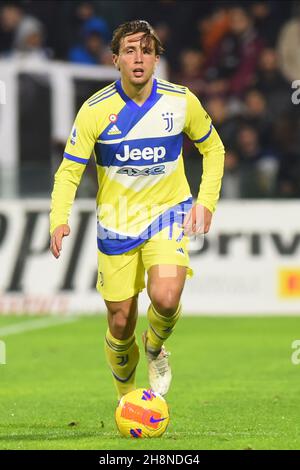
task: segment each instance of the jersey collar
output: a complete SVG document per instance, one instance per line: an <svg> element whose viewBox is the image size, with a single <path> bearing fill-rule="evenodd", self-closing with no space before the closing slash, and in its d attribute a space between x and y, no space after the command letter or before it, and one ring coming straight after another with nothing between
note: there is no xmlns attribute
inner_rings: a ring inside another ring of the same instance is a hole
<svg viewBox="0 0 300 470"><path fill-rule="evenodd" d="M146 108L150 108L156 101L157 85L157 81L154 77L153 82L152 89L150 94L146 101L141 105L139 105L128 96L124 91L121 84L121 80L120 79L116 81L115 85L117 90L121 97L126 103L130 107L135 110L142 110Z"/></svg>

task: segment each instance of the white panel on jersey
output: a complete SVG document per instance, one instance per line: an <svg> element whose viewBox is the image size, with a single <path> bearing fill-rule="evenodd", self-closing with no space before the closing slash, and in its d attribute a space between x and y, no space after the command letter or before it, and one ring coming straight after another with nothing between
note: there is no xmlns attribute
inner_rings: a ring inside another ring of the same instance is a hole
<svg viewBox="0 0 300 470"><path fill-rule="evenodd" d="M162 95L160 99L129 132L126 137L125 140L139 139L171 136L179 134L183 131L186 113L186 99L185 95L181 96ZM169 126L167 117L168 115L170 124Z"/></svg>
<svg viewBox="0 0 300 470"><path fill-rule="evenodd" d="M132 174L136 170L136 176L122 173L117 173L117 171L125 168L118 166L103 167L108 178L119 183L125 187L137 192L138 192L147 187L152 187L156 185L160 180L168 176L177 169L178 161L178 157L175 161L167 162L163 162L164 168L164 173L155 175L147 174L143 175L142 172L149 168L153 169L153 165L138 166L130 165L124 167L128 170L132 170Z"/></svg>

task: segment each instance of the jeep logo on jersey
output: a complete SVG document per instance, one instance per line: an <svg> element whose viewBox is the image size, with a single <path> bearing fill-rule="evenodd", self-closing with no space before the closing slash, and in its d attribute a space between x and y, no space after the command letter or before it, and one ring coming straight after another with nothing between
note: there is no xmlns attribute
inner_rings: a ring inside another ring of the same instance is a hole
<svg viewBox="0 0 300 470"><path fill-rule="evenodd" d="M118 170L117 173L120 174L125 174L128 176L147 176L151 175L153 176L163 174L165 173L165 165L159 165L154 167L146 168L139 170L138 168L130 167L124 167Z"/></svg>
<svg viewBox="0 0 300 470"><path fill-rule="evenodd" d="M153 160L154 163L157 163L161 159L163 159L166 153L166 149L162 146L158 147L146 147L142 149L142 150L138 148L134 148L130 150L129 145L124 145L124 155L117 153L116 158L120 161L124 162L130 160Z"/></svg>

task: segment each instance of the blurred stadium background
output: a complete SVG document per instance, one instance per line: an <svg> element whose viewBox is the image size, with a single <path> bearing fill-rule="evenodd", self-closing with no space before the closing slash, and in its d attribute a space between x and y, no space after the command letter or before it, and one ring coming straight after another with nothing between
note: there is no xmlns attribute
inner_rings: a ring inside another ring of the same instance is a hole
<svg viewBox="0 0 300 470"><path fill-rule="evenodd" d="M48 222L49 200L54 174L61 160L64 146L77 110L84 100L98 89L117 78L118 72L112 67L109 45L113 29L120 23L133 18L145 18L155 27L166 48L157 76L188 86L200 99L210 114L226 146L225 172L220 203L214 217L211 231L204 241L191 240L191 257L196 277L186 285L184 300L187 313L241 314L245 313L272 314L300 313L299 213L300 179L300 118L298 92L300 73L299 47L300 5L298 1L261 1L243 2L213 1L206 2L165 0L155 1L26 1L0 3L0 142L0 313L40 313L99 312L104 306L95 290L96 258L94 199L96 192L95 169L91 161L81 184L72 217L72 237L65 241L63 255L57 263L48 252ZM197 195L201 174L201 158L190 142L185 141L185 167L193 195ZM142 295L141 309L145 308L147 301Z"/></svg>
<svg viewBox="0 0 300 470"><path fill-rule="evenodd" d="M0 374L0 449L56 448L113 449L134 448L118 438L113 422L114 402L113 386L102 348L106 320L104 315L85 315L105 312L104 305L95 288L96 270L95 169L91 160L80 186L71 219L71 237L64 241L63 253L57 262L50 254L48 218L51 188L76 111L85 99L118 76L111 64L109 43L114 27L127 20L141 18L148 20L156 29L166 49L157 76L188 86L200 99L210 114L226 148L225 171L221 197L210 232L204 240L191 240L190 255L195 277L187 282L184 292L184 316L169 343L175 372L173 384L168 400L171 410L171 427L160 442L147 443L148 449L251 448L299 448L299 370L300 258L300 92L300 3L296 1L137 1L25 1L0 3ZM197 194L202 172L201 158L190 142L185 141L185 168L193 195ZM137 373L138 386L147 384L145 357ZM141 295L140 312L144 313L148 303L146 295ZM143 316L138 323L138 339L146 324ZM142 443L135 443L135 448L142 448Z"/></svg>

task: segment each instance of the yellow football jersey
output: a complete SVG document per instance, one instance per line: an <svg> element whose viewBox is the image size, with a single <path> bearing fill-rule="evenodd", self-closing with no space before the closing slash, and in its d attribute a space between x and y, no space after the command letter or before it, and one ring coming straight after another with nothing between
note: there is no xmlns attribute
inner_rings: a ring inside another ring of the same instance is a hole
<svg viewBox="0 0 300 470"><path fill-rule="evenodd" d="M78 113L66 146L63 160L55 176L50 219L50 233L59 225L67 223L69 215L81 177L91 155L96 159L99 189L97 194L98 220L98 248L105 253L114 254L125 252L143 242L150 234L149 227L153 228L152 234L162 229L167 223L171 208L177 208L179 214L185 214L191 206L192 200L189 186L185 175L182 152L183 134L186 133L203 155L203 174L197 201L213 212L219 197L224 163L224 147L208 115L197 98L188 88L158 79L153 79L152 92L141 107L126 95L119 80L104 88L85 101ZM165 221L161 222L161 215L166 215Z"/></svg>

